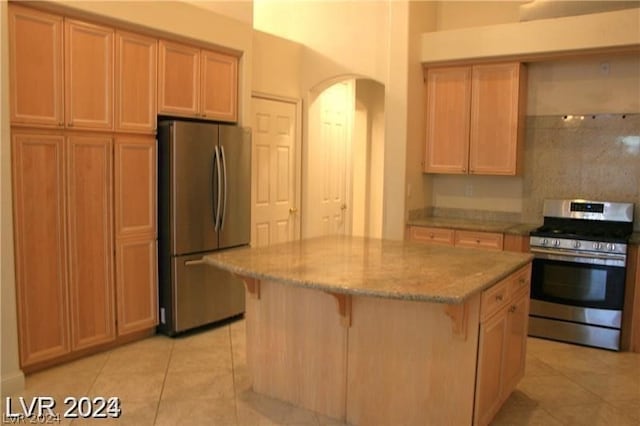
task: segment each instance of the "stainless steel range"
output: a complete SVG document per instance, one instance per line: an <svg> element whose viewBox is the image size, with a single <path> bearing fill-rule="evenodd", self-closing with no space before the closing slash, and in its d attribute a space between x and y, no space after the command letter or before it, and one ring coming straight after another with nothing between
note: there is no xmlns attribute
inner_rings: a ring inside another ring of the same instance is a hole
<svg viewBox="0 0 640 426"><path fill-rule="evenodd" d="M633 229L633 204L575 199L571 200L544 200L544 225L530 233L530 245L534 258L533 264L529 330L529 335L614 350L620 350L620 336L626 271L627 243Z"/></svg>

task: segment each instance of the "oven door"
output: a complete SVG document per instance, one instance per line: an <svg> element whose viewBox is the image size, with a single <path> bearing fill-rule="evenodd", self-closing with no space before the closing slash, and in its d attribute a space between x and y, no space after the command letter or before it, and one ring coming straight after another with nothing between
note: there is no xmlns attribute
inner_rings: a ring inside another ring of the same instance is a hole
<svg viewBox="0 0 640 426"><path fill-rule="evenodd" d="M618 310L622 310L624 299L625 275L625 268L620 266L602 265L569 260L550 259L541 258L537 254L533 261L531 298L548 302L579 307Z"/></svg>

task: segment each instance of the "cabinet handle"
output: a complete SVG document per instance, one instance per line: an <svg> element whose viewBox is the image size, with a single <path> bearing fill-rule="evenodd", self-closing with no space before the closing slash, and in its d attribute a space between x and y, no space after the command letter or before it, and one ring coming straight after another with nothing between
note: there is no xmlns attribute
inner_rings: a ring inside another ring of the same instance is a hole
<svg viewBox="0 0 640 426"><path fill-rule="evenodd" d="M66 125L69 127L73 127L73 123L71 122L70 122Z"/></svg>
<svg viewBox="0 0 640 426"><path fill-rule="evenodd" d="M64 123L63 122L59 122L58 125L59 127L63 127L64 125Z"/></svg>
<svg viewBox="0 0 640 426"><path fill-rule="evenodd" d="M497 295L496 294L495 300L498 301L502 301L503 299L503 295L501 294Z"/></svg>

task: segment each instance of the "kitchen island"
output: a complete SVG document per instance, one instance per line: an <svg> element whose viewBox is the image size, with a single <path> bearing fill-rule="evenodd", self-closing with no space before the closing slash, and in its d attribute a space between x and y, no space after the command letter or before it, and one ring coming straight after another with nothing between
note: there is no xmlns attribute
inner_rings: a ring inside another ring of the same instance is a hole
<svg viewBox="0 0 640 426"><path fill-rule="evenodd" d="M261 248L245 248L208 255L204 261L239 275L246 283L247 360L253 390L356 425L487 424L523 375L531 256L525 254L445 247L417 243L349 237L323 237Z"/></svg>

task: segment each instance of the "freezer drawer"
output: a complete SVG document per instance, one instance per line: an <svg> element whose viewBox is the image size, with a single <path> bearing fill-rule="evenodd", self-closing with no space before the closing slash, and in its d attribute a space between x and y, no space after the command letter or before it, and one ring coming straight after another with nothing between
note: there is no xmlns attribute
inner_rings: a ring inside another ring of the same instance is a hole
<svg viewBox="0 0 640 426"><path fill-rule="evenodd" d="M217 321L243 313L245 308L244 289L242 281L229 273L204 263L203 254L193 255L177 256L173 258L173 309L175 332L181 332L202 325Z"/></svg>

